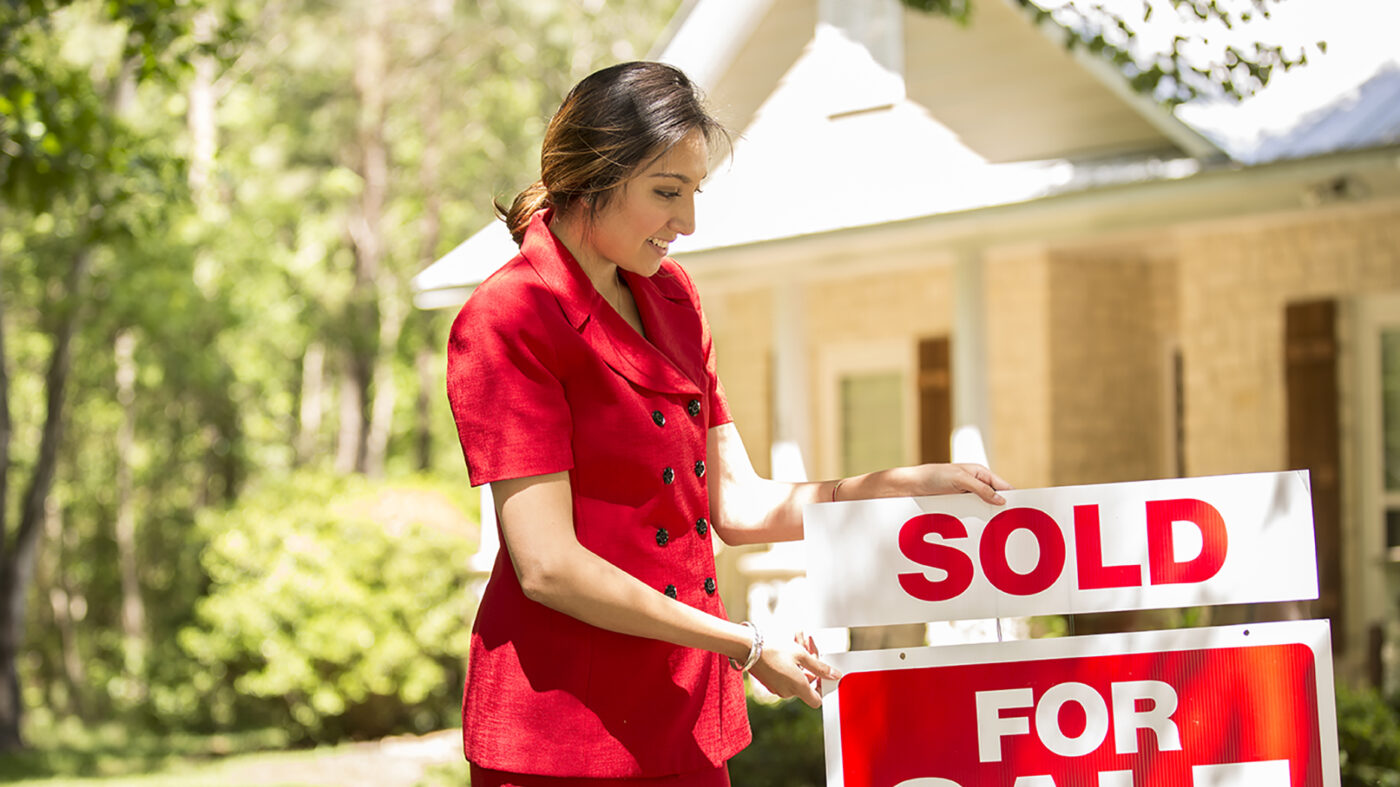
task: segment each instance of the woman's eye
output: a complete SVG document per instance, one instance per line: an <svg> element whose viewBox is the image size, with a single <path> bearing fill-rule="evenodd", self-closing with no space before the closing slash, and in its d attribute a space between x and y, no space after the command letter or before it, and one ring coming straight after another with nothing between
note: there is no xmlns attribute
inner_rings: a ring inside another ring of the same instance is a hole
<svg viewBox="0 0 1400 787"><path fill-rule="evenodd" d="M681 194L677 191L671 191L657 190L656 192L658 195L668 199L678 198Z"/></svg>

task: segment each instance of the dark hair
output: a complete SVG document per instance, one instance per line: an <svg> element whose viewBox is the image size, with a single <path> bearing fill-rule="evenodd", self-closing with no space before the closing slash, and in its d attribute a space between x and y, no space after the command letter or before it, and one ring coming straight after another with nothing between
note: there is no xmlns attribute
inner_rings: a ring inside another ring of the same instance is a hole
<svg viewBox="0 0 1400 787"><path fill-rule="evenodd" d="M712 142L717 138L729 139L723 127L705 110L699 88L679 69L659 62L624 62L598 71L581 80L565 98L546 130L541 153L541 179L517 195L508 210L495 202L496 212L505 220L516 243L520 244L533 214L549 206L566 212L582 201L592 217L610 202L616 188L637 168L670 148L696 129Z"/></svg>

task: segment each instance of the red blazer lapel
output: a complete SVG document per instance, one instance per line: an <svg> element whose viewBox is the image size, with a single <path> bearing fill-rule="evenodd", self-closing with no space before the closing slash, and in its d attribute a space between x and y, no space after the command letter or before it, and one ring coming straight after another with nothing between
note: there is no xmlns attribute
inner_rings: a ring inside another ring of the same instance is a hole
<svg viewBox="0 0 1400 787"><path fill-rule="evenodd" d="M549 210L533 216L521 246L521 253L553 293L567 319L607 365L632 382L654 391L698 395L702 388L672 361L697 354L700 343L699 318L682 291L683 305L663 294L651 280L624 273L652 339L651 343L629 325L599 294L567 249L547 227Z"/></svg>

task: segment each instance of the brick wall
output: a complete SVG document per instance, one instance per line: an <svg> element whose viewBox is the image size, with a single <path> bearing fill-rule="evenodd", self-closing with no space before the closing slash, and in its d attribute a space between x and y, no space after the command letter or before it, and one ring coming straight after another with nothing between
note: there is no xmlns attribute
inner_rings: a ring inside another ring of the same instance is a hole
<svg viewBox="0 0 1400 787"><path fill-rule="evenodd" d="M985 312L987 334L988 382L992 431L989 457L997 473L1017 487L1030 488L1049 486L1053 478L1051 457L1050 334L1050 259L1042 248L1006 249L987 255L984 282L987 305Z"/></svg>
<svg viewBox="0 0 1400 787"><path fill-rule="evenodd" d="M1191 475L1286 470L1287 452L1283 352L1284 308L1292 301L1400 290L1400 206L1376 209L1333 209L1260 220L1247 225L1203 225L1179 230L1181 344L1186 366L1187 436L1186 470Z"/></svg>
<svg viewBox="0 0 1400 787"><path fill-rule="evenodd" d="M1049 326L1052 480L1055 485L1113 482L1157 478L1171 473L1163 458L1169 429L1168 381L1171 369L1163 321L1154 292L1163 277L1153 275L1160 264L1137 247L1082 250L1057 250L1050 253Z"/></svg>
<svg viewBox="0 0 1400 787"><path fill-rule="evenodd" d="M720 375L734 419L754 467L762 475L766 476L770 471L771 413L771 369L773 300L767 287L750 290L722 292L711 294L702 290L702 300L714 339Z"/></svg>

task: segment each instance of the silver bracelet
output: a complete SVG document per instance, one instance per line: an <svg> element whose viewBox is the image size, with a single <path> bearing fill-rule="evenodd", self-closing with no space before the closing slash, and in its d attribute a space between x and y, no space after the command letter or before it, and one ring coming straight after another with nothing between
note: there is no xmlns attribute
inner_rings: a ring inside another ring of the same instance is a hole
<svg viewBox="0 0 1400 787"><path fill-rule="evenodd" d="M760 658L763 648L763 638L760 630L751 621L744 621L740 624L747 627L752 631L752 641L750 650L746 659L742 666L734 657L729 659L731 666L742 673L747 673Z"/></svg>

